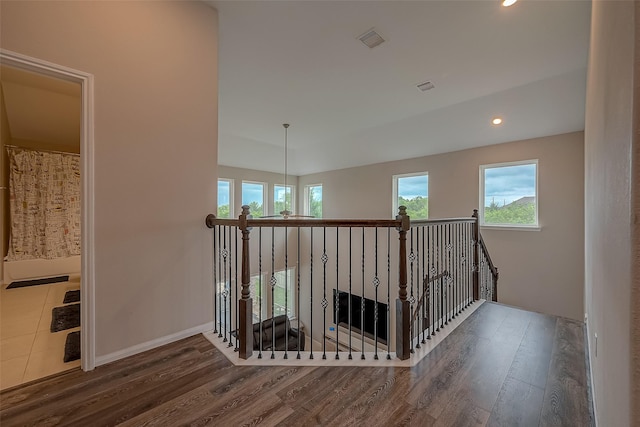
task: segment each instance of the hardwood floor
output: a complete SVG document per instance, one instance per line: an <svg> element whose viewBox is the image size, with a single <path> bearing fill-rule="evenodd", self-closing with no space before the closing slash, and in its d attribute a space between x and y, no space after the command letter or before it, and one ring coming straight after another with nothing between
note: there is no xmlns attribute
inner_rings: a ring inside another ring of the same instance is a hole
<svg viewBox="0 0 640 427"><path fill-rule="evenodd" d="M485 303L414 368L310 367L235 367L201 335L196 336L98 368L91 372L73 371L8 390L0 393L0 422L1 426L55 425L102 426L112 425L135 426L213 425L220 426L252 425L283 426L336 425L381 426L396 425L437 426L592 426L584 348L583 327L581 323L525 311L493 303Z"/></svg>

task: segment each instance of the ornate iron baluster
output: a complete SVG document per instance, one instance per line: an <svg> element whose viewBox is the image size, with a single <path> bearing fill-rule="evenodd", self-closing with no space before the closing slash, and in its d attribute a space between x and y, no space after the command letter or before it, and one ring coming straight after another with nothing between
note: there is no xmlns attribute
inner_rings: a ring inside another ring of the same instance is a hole
<svg viewBox="0 0 640 427"><path fill-rule="evenodd" d="M379 317L378 296L378 290L380 283L378 275L378 226L375 229L375 241L374 254L375 270L373 282L375 293L374 318L374 340L375 344L374 351L374 360L378 360L378 321Z"/></svg>
<svg viewBox="0 0 640 427"><path fill-rule="evenodd" d="M313 294L314 296L313 287L313 254L314 250L313 239L313 234L314 228L310 226L310 321L310 344L309 348L310 354L309 358L314 360L313 351L313 318Z"/></svg>
<svg viewBox="0 0 640 427"><path fill-rule="evenodd" d="M326 227L323 227L323 253L321 259L323 266L323 299L321 303L323 310L323 354L322 359L326 359L326 336L327 332L326 317L326 310L328 306L327 296L326 291L326 268L328 257L326 251Z"/></svg>
<svg viewBox="0 0 640 427"><path fill-rule="evenodd" d="M365 360L364 349L364 333L365 325L364 321L365 315L365 307L364 303L365 299L365 229L363 226L362 231L362 257L361 261L362 277L362 287L361 310L361 348L362 346L361 355L361 360ZM377 301L374 303L377 304Z"/></svg>

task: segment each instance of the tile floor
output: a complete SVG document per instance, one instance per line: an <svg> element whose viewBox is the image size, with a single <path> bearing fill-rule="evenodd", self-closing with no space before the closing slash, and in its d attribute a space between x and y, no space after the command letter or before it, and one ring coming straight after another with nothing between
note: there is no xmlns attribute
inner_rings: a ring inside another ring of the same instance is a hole
<svg viewBox="0 0 640 427"><path fill-rule="evenodd" d="M53 307L62 306L65 293L70 290L80 290L80 276L72 276L68 282L41 285L10 289L6 289L7 284L2 285L0 291L0 390L80 366L80 360L63 363L65 341L68 333L81 329L76 328L54 333L50 333L50 327Z"/></svg>

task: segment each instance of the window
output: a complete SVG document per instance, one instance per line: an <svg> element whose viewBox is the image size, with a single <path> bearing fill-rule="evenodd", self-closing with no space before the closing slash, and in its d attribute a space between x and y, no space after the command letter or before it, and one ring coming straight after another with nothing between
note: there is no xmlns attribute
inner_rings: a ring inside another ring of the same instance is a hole
<svg viewBox="0 0 640 427"><path fill-rule="evenodd" d="M428 219L428 172L422 172L420 173L406 174L393 176L393 209L392 216L395 217L398 213L398 208L403 205L407 207L407 213L412 220L419 219Z"/></svg>
<svg viewBox="0 0 640 427"><path fill-rule="evenodd" d="M233 180L227 179L218 179L218 185L217 218L232 218L233 214Z"/></svg>
<svg viewBox="0 0 640 427"><path fill-rule="evenodd" d="M265 191L264 193L265 183L242 181L242 204L250 206L250 213L255 219L265 215L264 209L265 205Z"/></svg>
<svg viewBox="0 0 640 427"><path fill-rule="evenodd" d="M538 227L537 182L537 160L485 165L480 165L480 224L486 226L529 227Z"/></svg>
<svg viewBox="0 0 640 427"><path fill-rule="evenodd" d="M295 213L294 205L295 207L293 195L294 193L293 186L287 185L288 186L280 185L274 185L274 214L276 215L286 210L290 213Z"/></svg>
<svg viewBox="0 0 640 427"><path fill-rule="evenodd" d="M322 184L318 184L316 185L310 185L305 187L305 199L304 214L310 216L318 218L322 218Z"/></svg>
<svg viewBox="0 0 640 427"><path fill-rule="evenodd" d="M253 301L253 323L258 322L260 318L263 320L286 313L292 320L296 315L296 269L293 267L286 270L276 271L273 275L275 285L273 288L273 296L271 290L271 285L272 281L271 274L267 272L261 275L255 275L251 277L250 290ZM260 317L260 300L262 297L262 314Z"/></svg>

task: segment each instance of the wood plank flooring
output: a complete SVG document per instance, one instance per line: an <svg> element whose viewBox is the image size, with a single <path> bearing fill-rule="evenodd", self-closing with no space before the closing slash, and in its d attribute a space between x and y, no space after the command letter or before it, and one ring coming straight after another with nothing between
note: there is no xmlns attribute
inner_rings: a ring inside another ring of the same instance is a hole
<svg viewBox="0 0 640 427"><path fill-rule="evenodd" d="M213 425L218 426L262 425L267 426L347 426L592 426L582 323L525 311L495 303L485 303L414 368L310 367L235 367L204 338L199 335L86 372L76 370L0 392L0 423L3 427L36 425L131 426Z"/></svg>

